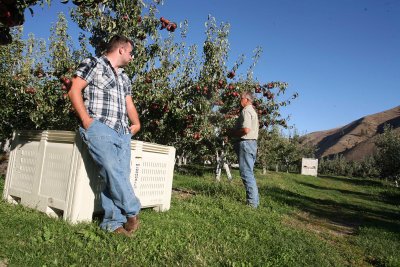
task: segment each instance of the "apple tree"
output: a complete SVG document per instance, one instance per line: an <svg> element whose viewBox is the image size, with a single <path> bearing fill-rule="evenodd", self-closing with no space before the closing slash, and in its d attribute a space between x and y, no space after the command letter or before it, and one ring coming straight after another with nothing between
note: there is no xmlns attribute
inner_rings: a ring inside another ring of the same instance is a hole
<svg viewBox="0 0 400 267"><path fill-rule="evenodd" d="M32 35L26 40L21 40L22 28L13 28L12 32L14 41L10 44L5 46L0 46L0 50L3 60L0 67L0 100L2 108L0 112L1 125L0 140L9 138L14 130L52 129L63 130L74 130L77 124L76 120L66 93L70 84L69 78L78 61L84 56L80 51L86 51L82 46L79 51L73 49L70 38L67 32L67 23L64 15L60 13L58 22L51 28L51 37L49 46L42 40L38 40Z"/></svg>
<svg viewBox="0 0 400 267"><path fill-rule="evenodd" d="M280 162L280 157L281 153L280 152L284 146L284 138L278 126L275 126L270 129L262 128L259 132L257 159L258 164L261 166L263 174L266 174L266 171L274 166L276 171L278 171Z"/></svg>
<svg viewBox="0 0 400 267"><path fill-rule="evenodd" d="M32 77L31 70L32 55L35 47L32 36L27 42L22 41L22 30L18 28L14 28L11 33L13 36L14 42L5 46L0 46L0 55L2 59L0 63L0 120L1 125L0 130L0 140L4 140L10 138L13 130L26 127L31 128L35 126L33 122L30 118L31 111L35 108L34 96L36 89L29 85ZM28 53L24 54L26 50Z"/></svg>

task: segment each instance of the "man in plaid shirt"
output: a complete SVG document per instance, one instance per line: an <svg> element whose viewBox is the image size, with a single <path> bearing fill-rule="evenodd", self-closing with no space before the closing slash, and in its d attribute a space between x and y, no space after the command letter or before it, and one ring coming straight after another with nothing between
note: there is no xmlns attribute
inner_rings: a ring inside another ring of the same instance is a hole
<svg viewBox="0 0 400 267"><path fill-rule="evenodd" d="M139 226L138 214L141 208L140 202L134 193L129 177L130 177L131 137L140 130L140 121L131 96L132 85L129 78L122 67L126 66L132 59L133 42L125 37L116 35L109 42L105 54L100 57L87 58L78 66L69 94L73 106L81 121L79 129L82 138L88 146L90 154L99 167L101 176L107 185L101 195L102 206L105 212L103 220L100 226L104 230L130 236Z"/></svg>

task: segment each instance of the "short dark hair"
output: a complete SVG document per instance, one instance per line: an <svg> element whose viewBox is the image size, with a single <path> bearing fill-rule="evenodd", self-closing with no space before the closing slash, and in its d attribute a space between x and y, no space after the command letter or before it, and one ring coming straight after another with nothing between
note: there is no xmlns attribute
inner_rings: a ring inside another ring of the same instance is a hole
<svg viewBox="0 0 400 267"><path fill-rule="evenodd" d="M120 35L116 35L111 38L106 47L106 53L108 53L112 52L116 49L119 48L120 45L125 45L123 44L130 43L132 46L133 48L134 44L132 40L124 36Z"/></svg>

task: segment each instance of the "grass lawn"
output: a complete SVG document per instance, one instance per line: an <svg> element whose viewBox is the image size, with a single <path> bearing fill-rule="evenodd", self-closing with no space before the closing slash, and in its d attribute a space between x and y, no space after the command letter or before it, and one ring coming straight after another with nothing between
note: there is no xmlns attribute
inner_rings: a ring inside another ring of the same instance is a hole
<svg viewBox="0 0 400 267"><path fill-rule="evenodd" d="M224 176L220 183L214 182L212 173L198 169L196 176L175 173L174 178L172 204L170 211L159 213L147 208L141 212L141 227L132 239L104 232L98 228L98 223L70 225L64 221L50 218L39 212L0 201L0 266L278 266L400 266L400 189L388 186L383 182L375 180L338 177L316 177L270 172L265 175L256 173L261 197L261 206L257 210L246 206L244 190L237 171L233 170L234 180L230 184ZM4 176L0 180L0 191L4 186Z"/></svg>

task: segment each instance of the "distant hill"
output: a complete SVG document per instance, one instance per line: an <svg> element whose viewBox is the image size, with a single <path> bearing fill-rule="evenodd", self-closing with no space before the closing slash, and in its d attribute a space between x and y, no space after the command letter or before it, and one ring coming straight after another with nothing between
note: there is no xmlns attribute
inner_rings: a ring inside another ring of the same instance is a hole
<svg viewBox="0 0 400 267"><path fill-rule="evenodd" d="M390 124L395 130L400 132L400 106L378 113L366 116L352 122L342 127L329 130L315 132L302 136L302 143L310 143L316 146L317 148L316 156L319 158L332 156L335 154L343 154L346 159L351 160L360 160L369 155L372 155L376 149L375 145L375 141L378 135L382 133L385 124Z"/></svg>

